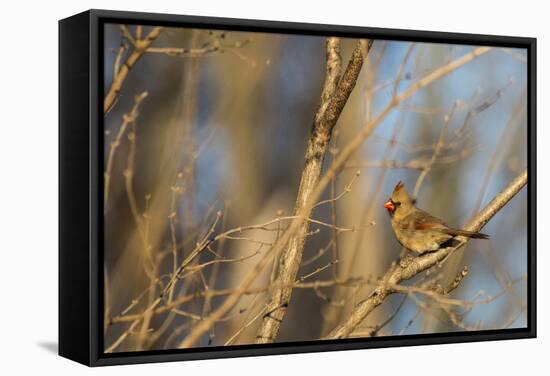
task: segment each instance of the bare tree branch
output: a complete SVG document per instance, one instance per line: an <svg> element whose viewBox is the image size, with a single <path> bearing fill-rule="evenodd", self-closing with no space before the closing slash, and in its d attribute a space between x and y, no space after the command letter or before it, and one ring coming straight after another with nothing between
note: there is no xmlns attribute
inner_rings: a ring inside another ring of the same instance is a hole
<svg viewBox="0 0 550 376"><path fill-rule="evenodd" d="M142 102L147 96L149 92L145 91L135 97L133 106L130 112L123 115L121 124L114 140L110 144L108 157L104 173L104 212L106 211L108 202L110 182L112 177L112 172L114 160L117 149L120 145L127 128L133 123L135 122L139 114L139 108Z"/></svg>
<svg viewBox="0 0 550 376"><path fill-rule="evenodd" d="M181 305L203 297L208 297L256 295L257 294L284 288L315 289L325 288L342 285L351 287L365 285L375 286L375 281L368 278L349 278L340 280L318 280L310 282L294 281L286 285L270 284L266 286L243 288L231 288L215 290L204 290L189 294L179 296L168 302L163 305L157 304L152 308L148 308L146 311L133 314L125 314L112 317L107 324L108 326L115 324L140 322L147 312L147 310L151 310L156 314L168 312Z"/></svg>
<svg viewBox="0 0 550 376"><path fill-rule="evenodd" d="M388 270L377 287L374 290L369 297L358 304L347 319L329 333L326 339L335 339L348 337L359 324L377 307L384 301L386 297L392 294L398 290L397 286L403 281L410 279L422 272L434 266L442 261L456 250L466 244L469 239L462 237L458 237L459 244L414 258L409 256L402 259ZM478 231L527 184L527 171L526 169L517 177L501 192L494 197L492 201L473 218L469 222L465 227L466 230L473 231Z"/></svg>
<svg viewBox="0 0 550 376"><path fill-rule="evenodd" d="M162 27L155 27L145 38L136 40L132 39L128 39L132 42L134 48L132 52L115 74L110 87L104 99L104 112L105 114L110 111L114 104L122 87L122 85L131 69L146 51L153 42L160 34L162 30ZM122 28L124 34L129 33L126 28Z"/></svg>
<svg viewBox="0 0 550 376"><path fill-rule="evenodd" d="M307 207L306 211L303 213L306 217L310 216L312 208L307 206L309 197L315 188L319 180L326 151L332 135L332 131L355 85L365 59L372 45L372 41L362 40L356 45L351 58L341 80L340 76L341 68L340 39L332 37L327 39L327 60L326 75L319 108L316 114L313 127L306 151L306 158L294 211L298 213ZM266 312L256 336L257 343L270 343L276 338L292 294L292 288L273 290ZM281 254L279 260L276 281L281 284L287 284L295 280L302 258L305 240L309 225L309 221L303 221L290 239L288 247Z"/></svg>

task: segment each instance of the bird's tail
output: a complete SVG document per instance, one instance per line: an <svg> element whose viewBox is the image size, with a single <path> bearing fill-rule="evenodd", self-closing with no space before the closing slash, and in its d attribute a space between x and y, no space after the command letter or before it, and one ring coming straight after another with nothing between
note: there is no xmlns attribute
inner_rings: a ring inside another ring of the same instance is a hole
<svg viewBox="0 0 550 376"><path fill-rule="evenodd" d="M477 239L489 239L489 235L483 233L464 230L458 229L449 228L445 232L450 235L455 236L462 236Z"/></svg>

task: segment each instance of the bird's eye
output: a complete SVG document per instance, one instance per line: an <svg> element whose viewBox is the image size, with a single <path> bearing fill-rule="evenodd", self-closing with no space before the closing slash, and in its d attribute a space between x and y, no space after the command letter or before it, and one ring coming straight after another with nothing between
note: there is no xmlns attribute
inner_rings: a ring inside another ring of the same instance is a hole
<svg viewBox="0 0 550 376"><path fill-rule="evenodd" d="M399 207L401 204L401 202L397 202L392 200L392 204L393 203L395 207Z"/></svg>

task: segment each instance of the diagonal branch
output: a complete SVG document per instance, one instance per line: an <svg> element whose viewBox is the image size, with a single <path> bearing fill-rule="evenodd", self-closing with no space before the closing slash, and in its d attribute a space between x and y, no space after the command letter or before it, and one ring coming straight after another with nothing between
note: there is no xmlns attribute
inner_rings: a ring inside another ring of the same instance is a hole
<svg viewBox="0 0 550 376"><path fill-rule="evenodd" d="M331 138L333 129L356 83L364 61L372 45L372 41L362 40L357 43L344 74L340 80L341 69L340 38L331 37L327 39L327 58L326 75L321 97L321 102L317 111L306 151L305 162L294 212L303 214L306 218L310 216L312 207L307 205L310 196L319 181L326 150ZM296 279L302 257L306 237L309 227L309 221L302 221L297 229L290 239L288 246L280 255L276 272L276 283L287 285ZM257 334L256 343L270 343L276 338L291 298L292 288L285 288L272 291L267 309Z"/></svg>
<svg viewBox="0 0 550 376"><path fill-rule="evenodd" d="M160 34L162 30L162 27L154 27L144 39L133 39L126 28L122 28L124 36L133 44L134 49L119 69L115 69L115 73L111 85L104 98L104 114L108 113L114 105L124 82L129 72L153 42ZM120 60L118 56L116 60ZM119 64L115 64L116 67Z"/></svg>
<svg viewBox="0 0 550 376"><path fill-rule="evenodd" d="M224 43L225 33L215 36L212 32L208 32L210 40L197 48L159 47L152 47L153 42L159 37L163 29L162 27L154 27L146 36L142 38L142 26L137 26L135 38L126 25L121 25L120 27L123 39L127 41L131 46L131 51L126 59L122 59L126 56L126 51L129 47L124 42L120 47L116 56L113 71L113 80L104 98L104 114L107 114L113 108L116 103L123 85L130 71L145 53L150 53L163 54L167 56L190 57L196 57L211 54L218 52L222 53L226 51L230 52L247 61L246 57L233 50L248 45L249 39L232 43Z"/></svg>
<svg viewBox="0 0 550 376"><path fill-rule="evenodd" d="M403 281L410 279L422 272L436 265L447 257L459 248L465 245L468 239L463 237L458 237L459 244L414 258L406 257L402 259L388 270L377 287L374 290L369 297L358 304L347 319L329 333L326 339L336 339L348 337L359 324L377 307L384 301L386 297L397 291L397 285ZM527 184L527 170L525 170L517 177L501 192L494 197L492 201L473 218L469 222L465 227L466 230L473 231L478 231L504 206Z"/></svg>

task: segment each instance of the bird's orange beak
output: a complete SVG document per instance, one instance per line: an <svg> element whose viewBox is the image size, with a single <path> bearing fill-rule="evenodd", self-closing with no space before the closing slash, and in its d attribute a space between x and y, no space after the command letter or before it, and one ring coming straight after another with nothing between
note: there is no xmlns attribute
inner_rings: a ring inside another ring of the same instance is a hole
<svg viewBox="0 0 550 376"><path fill-rule="evenodd" d="M393 212L395 210L395 206L391 200L387 200L389 201L385 202L383 206L390 212Z"/></svg>

